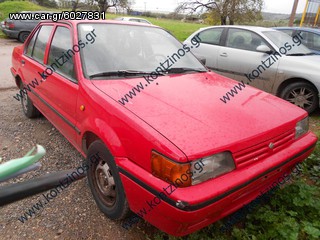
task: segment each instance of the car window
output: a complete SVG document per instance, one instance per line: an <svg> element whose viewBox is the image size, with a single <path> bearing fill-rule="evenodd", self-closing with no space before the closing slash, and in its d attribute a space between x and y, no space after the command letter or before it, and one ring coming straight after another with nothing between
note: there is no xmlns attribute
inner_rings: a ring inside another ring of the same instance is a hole
<svg viewBox="0 0 320 240"><path fill-rule="evenodd" d="M37 37L40 30L40 27L33 36L28 45L26 51L26 55L30 57L32 57L32 55L34 47L35 41Z"/></svg>
<svg viewBox="0 0 320 240"><path fill-rule="evenodd" d="M35 42L35 43L32 54L32 58L41 63L43 63L45 52L46 47L48 40L50 36L51 31L53 27L54 26L42 26Z"/></svg>
<svg viewBox="0 0 320 240"><path fill-rule="evenodd" d="M290 36L292 36L293 30L289 29L276 29L287 34Z"/></svg>
<svg viewBox="0 0 320 240"><path fill-rule="evenodd" d="M226 45L228 47L252 51L256 51L256 48L261 45L267 45L266 41L260 36L257 34L253 32L247 30L239 29L229 29L228 34Z"/></svg>
<svg viewBox="0 0 320 240"><path fill-rule="evenodd" d="M84 73L86 77L101 73L122 71L124 70L144 72L163 71L172 67L177 68L185 68L200 69L200 71L205 71L203 65L194 57L189 48L183 49L183 45L169 33L162 29L153 27L128 25L91 23L78 24L78 39L95 39L80 49L81 60ZM93 38L92 32L95 34Z"/></svg>
<svg viewBox="0 0 320 240"><path fill-rule="evenodd" d="M72 40L70 31L68 28L59 26L56 30L54 34L49 53L48 65L56 72L75 81L74 64L73 58L74 52L72 49Z"/></svg>
<svg viewBox="0 0 320 240"><path fill-rule="evenodd" d="M302 43L306 46L311 49L318 50L320 50L320 36L310 32L302 31L301 30L300 34L302 37Z"/></svg>
<svg viewBox="0 0 320 240"><path fill-rule="evenodd" d="M320 35L314 34L313 35L314 45L314 49L318 51L320 51Z"/></svg>
<svg viewBox="0 0 320 240"><path fill-rule="evenodd" d="M199 33L199 35L198 35L201 41L201 43L205 43L215 45L219 45L221 36L223 31L223 28L219 28L215 29L211 29L205 30Z"/></svg>

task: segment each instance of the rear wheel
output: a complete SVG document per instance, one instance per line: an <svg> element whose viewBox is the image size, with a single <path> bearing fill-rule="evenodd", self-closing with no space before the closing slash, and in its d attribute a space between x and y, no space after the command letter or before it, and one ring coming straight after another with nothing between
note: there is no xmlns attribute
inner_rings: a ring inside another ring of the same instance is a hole
<svg viewBox="0 0 320 240"><path fill-rule="evenodd" d="M280 96L282 98L304 109L309 113L313 112L318 106L319 102L318 92L316 88L312 85L308 83L302 82L297 82L295 83L289 84L282 92Z"/></svg>
<svg viewBox="0 0 320 240"><path fill-rule="evenodd" d="M113 157L101 140L96 140L89 146L88 153L86 163L89 168L87 175L90 188L95 201L99 208L105 215L111 219L116 220L120 220L126 218L129 213L130 213L128 203L125 194L123 186Z"/></svg>
<svg viewBox="0 0 320 240"><path fill-rule="evenodd" d="M24 41L25 43L25 41L29 35L31 33L29 32L21 32L18 37L18 40L23 43Z"/></svg>
<svg viewBox="0 0 320 240"><path fill-rule="evenodd" d="M22 82L20 85L20 92L22 96L21 101L22 108L25 115L29 118L35 118L40 116L40 113L38 109L33 105L32 101L29 97L28 95L28 91L24 89L24 85Z"/></svg>

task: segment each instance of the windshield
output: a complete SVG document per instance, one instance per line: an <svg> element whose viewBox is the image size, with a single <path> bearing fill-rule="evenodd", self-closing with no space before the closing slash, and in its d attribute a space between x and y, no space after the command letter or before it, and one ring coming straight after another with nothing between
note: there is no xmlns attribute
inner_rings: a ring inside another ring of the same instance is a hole
<svg viewBox="0 0 320 240"><path fill-rule="evenodd" d="M277 51L281 52L281 54L285 54L283 53L286 52L285 55L308 55L313 54L307 47L302 44L302 36L298 35L296 35L292 37L285 33L278 31L266 31L262 33L267 36L278 48Z"/></svg>
<svg viewBox="0 0 320 240"><path fill-rule="evenodd" d="M81 48L80 52L81 56L82 66L86 78L100 78L115 77L117 72L119 77L133 77L138 74L144 74L154 72L166 74L170 73L169 69L184 69L186 72L191 70L200 71L207 71L204 67L190 52L190 47L183 45L167 32L163 29L152 27L114 24L100 23L84 23L78 25L79 40L88 40L87 37L90 36L90 32L94 31L95 36L94 40L86 43L85 47ZM177 71L171 71L171 73L177 73Z"/></svg>

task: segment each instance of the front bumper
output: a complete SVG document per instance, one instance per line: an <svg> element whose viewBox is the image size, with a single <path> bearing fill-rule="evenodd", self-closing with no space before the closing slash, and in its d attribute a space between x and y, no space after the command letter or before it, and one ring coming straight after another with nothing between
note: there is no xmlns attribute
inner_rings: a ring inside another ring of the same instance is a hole
<svg viewBox="0 0 320 240"><path fill-rule="evenodd" d="M297 141L293 143L288 147L267 158L245 167L239 168L229 173L197 185L185 188L177 188L155 177L128 159L124 158L116 158L123 184L130 207L132 211L142 214L144 219L161 230L169 234L177 236L187 235L208 225L236 211L256 198L260 193L271 185L285 173L290 172L293 167L298 163L302 161L310 155L314 149L318 137L310 132Z"/></svg>

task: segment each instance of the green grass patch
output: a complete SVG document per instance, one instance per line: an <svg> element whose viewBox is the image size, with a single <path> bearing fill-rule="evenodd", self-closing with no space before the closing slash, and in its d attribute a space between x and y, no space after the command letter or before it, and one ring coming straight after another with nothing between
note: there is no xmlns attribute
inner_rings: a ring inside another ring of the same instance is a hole
<svg viewBox="0 0 320 240"><path fill-rule="evenodd" d="M25 1L8 1L0 3L0 22L9 16L9 13L12 13L24 11L29 11L48 10L52 10L38 5L31 2Z"/></svg>

